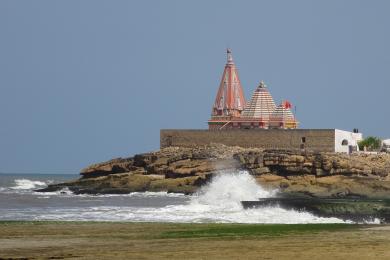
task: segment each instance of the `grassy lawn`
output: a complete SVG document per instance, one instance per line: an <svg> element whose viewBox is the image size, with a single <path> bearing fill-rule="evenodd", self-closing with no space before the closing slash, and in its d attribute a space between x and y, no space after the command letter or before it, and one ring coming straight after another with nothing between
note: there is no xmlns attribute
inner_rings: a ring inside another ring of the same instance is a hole
<svg viewBox="0 0 390 260"><path fill-rule="evenodd" d="M158 223L84 222L8 221L2 221L0 225L0 259L289 259L293 258L304 259L366 259L370 258L383 259L390 259L390 226L380 226L337 224L302 224L296 225L264 224L192 224Z"/></svg>
<svg viewBox="0 0 390 260"><path fill-rule="evenodd" d="M202 237L206 238L219 237L249 237L253 236L255 237L262 236L271 237L307 233L315 233L327 231L336 231L356 229L358 226L345 224L296 224L292 225L282 224L202 224L197 227L193 226L198 224L189 225L182 226L182 230L162 232L160 238L195 238Z"/></svg>

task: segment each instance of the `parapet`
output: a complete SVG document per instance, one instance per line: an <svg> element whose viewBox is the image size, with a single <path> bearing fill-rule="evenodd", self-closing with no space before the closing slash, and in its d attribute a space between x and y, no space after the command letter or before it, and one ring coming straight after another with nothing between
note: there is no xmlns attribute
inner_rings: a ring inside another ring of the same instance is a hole
<svg viewBox="0 0 390 260"><path fill-rule="evenodd" d="M301 149L313 151L331 152L335 152L335 129L243 129L221 130L191 129L160 129L160 149L171 146L184 147L191 147L208 145L214 143L218 143L230 146L238 146L246 148L250 147L268 149Z"/></svg>

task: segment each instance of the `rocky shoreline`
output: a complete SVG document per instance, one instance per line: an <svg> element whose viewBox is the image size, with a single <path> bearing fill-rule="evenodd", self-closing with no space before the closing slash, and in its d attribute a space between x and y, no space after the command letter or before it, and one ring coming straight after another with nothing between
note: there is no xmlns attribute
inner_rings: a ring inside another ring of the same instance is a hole
<svg viewBox="0 0 390 260"><path fill-rule="evenodd" d="M81 178L77 180L59 184L54 184L38 191L45 192L56 191L66 188L77 194L123 194L132 192L155 191L163 191L190 194L195 192L211 179L213 175L240 170L247 170L263 187L271 189L278 189L281 194L297 194L311 197L328 198L346 198L350 197L363 198L390 198L390 154L355 154L351 155L335 153L319 153L303 151L275 150L267 150L252 148L230 147L218 144L213 144L208 146L191 148L171 147L148 153L140 154L127 158L119 158L89 166L81 171Z"/></svg>

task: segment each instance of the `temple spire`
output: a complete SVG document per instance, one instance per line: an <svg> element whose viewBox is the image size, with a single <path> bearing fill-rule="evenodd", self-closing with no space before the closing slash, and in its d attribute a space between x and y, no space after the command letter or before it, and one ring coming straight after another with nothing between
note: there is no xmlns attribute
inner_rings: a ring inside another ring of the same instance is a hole
<svg viewBox="0 0 390 260"><path fill-rule="evenodd" d="M241 84L239 79L238 72L234 63L231 50L228 47L227 52L227 60L215 100L212 110L212 121L216 117L235 117L240 116L242 110L243 110L246 103Z"/></svg>

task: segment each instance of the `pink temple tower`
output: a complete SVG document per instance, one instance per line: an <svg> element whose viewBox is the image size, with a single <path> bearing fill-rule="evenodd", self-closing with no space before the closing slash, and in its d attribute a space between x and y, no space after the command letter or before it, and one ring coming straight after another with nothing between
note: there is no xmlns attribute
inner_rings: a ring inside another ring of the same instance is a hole
<svg viewBox="0 0 390 260"><path fill-rule="evenodd" d="M237 69L234 63L231 50L227 48L227 60L217 94L212 110L211 119L208 121L209 129L220 129L222 128L236 118L240 117L246 103L241 84L239 78Z"/></svg>
<svg viewBox="0 0 390 260"><path fill-rule="evenodd" d="M297 128L299 123L291 111L291 103L285 100L281 105L276 106L271 94L262 80L254 92L249 102L247 103L244 96L242 87L239 79L238 72L233 61L231 50L227 48L227 60L214 104L212 108L211 118L208 122L209 130L216 130L241 129L293 129Z"/></svg>

